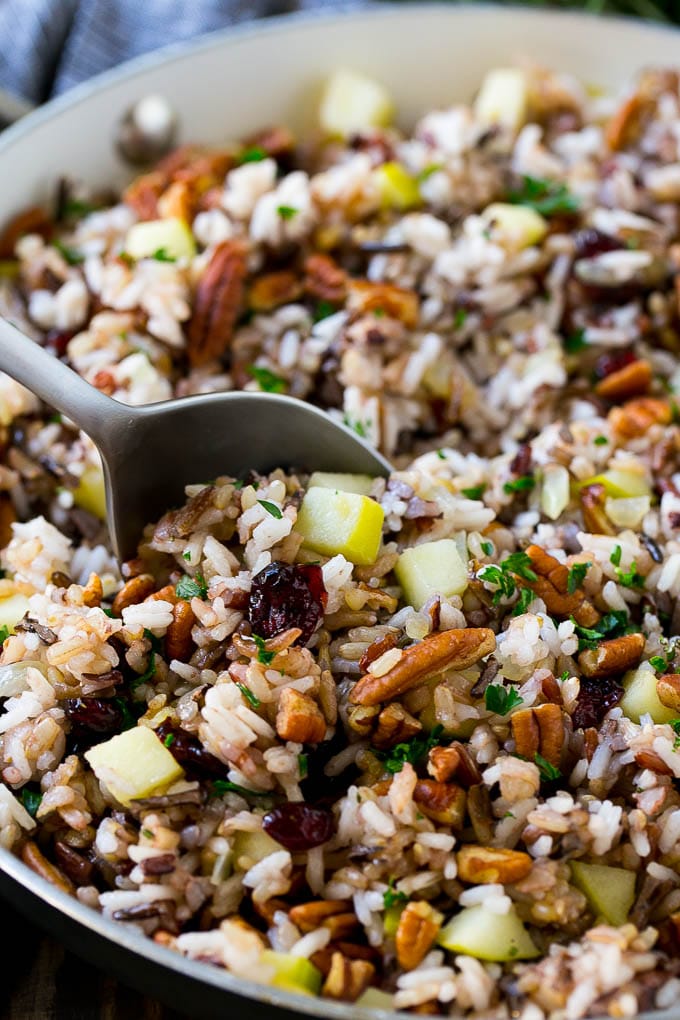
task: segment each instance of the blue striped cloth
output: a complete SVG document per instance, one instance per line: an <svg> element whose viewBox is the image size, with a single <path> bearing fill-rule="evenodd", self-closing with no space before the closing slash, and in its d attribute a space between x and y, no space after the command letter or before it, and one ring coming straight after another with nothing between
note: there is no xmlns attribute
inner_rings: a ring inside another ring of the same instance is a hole
<svg viewBox="0 0 680 1020"><path fill-rule="evenodd" d="M181 0L0 0L0 89L37 103L129 58L165 45L246 20L306 9L339 7L338 0Z"/></svg>

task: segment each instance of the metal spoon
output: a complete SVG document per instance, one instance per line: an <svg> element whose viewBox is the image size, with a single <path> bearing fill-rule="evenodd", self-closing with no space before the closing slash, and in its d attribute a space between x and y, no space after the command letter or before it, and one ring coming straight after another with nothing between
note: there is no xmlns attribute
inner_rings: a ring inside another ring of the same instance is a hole
<svg viewBox="0 0 680 1020"><path fill-rule="evenodd" d="M276 467L387 475L391 465L350 429L332 420L324 411L291 397L262 393L236 392L207 394L135 407L125 405L106 396L4 319L0 319L0 368L66 416L92 438L102 458L106 490L107 522L115 554L122 560L134 556L144 525L183 501L186 484L206 482L220 475L240 476L252 469L264 473Z"/></svg>

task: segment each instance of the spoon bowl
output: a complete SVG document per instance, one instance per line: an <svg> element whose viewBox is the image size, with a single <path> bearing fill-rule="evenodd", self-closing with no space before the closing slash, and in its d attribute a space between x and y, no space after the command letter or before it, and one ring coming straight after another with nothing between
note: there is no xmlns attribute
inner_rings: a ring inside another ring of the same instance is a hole
<svg viewBox="0 0 680 1020"><path fill-rule="evenodd" d="M323 410L288 396L256 392L228 392L199 395L135 407L125 405L103 394L4 319L0 321L0 368L70 419L92 439L101 454L105 477L107 520L113 551L121 561L134 555L145 524L183 501L186 484L207 482L223 474L238 477L251 470L265 473L275 468L329 471L387 475L391 467L386 459L348 427L331 419Z"/></svg>

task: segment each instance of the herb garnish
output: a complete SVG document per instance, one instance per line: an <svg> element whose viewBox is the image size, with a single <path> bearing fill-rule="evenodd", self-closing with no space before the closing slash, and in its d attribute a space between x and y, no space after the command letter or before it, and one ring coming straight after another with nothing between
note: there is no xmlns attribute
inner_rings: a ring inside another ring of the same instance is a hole
<svg viewBox="0 0 680 1020"><path fill-rule="evenodd" d="M564 183L530 176L523 174L523 184L521 188L510 192L507 199L510 203L528 206L540 214L547 217L559 214L569 214L577 212L580 208L580 204L577 198L571 194Z"/></svg>
<svg viewBox="0 0 680 1020"><path fill-rule="evenodd" d="M257 383L262 391L273 393L283 393L286 388L286 380L267 368L252 364L247 366L246 370Z"/></svg>
<svg viewBox="0 0 680 1020"><path fill-rule="evenodd" d="M485 540L480 542L480 545L482 550L486 556L491 556L493 553L493 543Z"/></svg>
<svg viewBox="0 0 680 1020"><path fill-rule="evenodd" d="M520 588L519 597L517 602L513 608L512 615L513 617L521 615L527 612L529 606L535 597L535 593L530 588Z"/></svg>
<svg viewBox="0 0 680 1020"><path fill-rule="evenodd" d="M617 568L621 562L622 550L621 546L617 544L610 555L610 562Z"/></svg>
<svg viewBox="0 0 680 1020"><path fill-rule="evenodd" d="M550 781L560 778L562 774L558 767L554 766L537 752L534 757L534 761L539 768L541 780Z"/></svg>
<svg viewBox="0 0 680 1020"><path fill-rule="evenodd" d="M629 632L635 632L635 627L629 627L628 620L628 613L624 610L612 610L607 614L591 628L583 627L577 624L573 617L569 618L575 625L575 633L579 640L579 651L595 648L601 640L619 637Z"/></svg>
<svg viewBox="0 0 680 1020"><path fill-rule="evenodd" d="M286 205L279 205L277 208L277 212L280 217L284 220L290 220L297 214L299 210L294 207Z"/></svg>
<svg viewBox="0 0 680 1020"><path fill-rule="evenodd" d="M638 572L635 560L633 560L629 571L624 571L618 567L615 568L618 582L625 587L633 589L641 589L645 587L646 578Z"/></svg>
<svg viewBox="0 0 680 1020"><path fill-rule="evenodd" d="M10 633L9 629L7 625L3 625L0 629L0 644L4 644L4 641L9 637Z"/></svg>
<svg viewBox="0 0 680 1020"><path fill-rule="evenodd" d="M246 797L272 797L274 794L270 791L260 791L252 790L226 780L214 780L212 783L212 796L221 796L228 792L234 792Z"/></svg>
<svg viewBox="0 0 680 1020"><path fill-rule="evenodd" d="M464 488L460 491L465 497L471 500L477 500L481 499L487 485L483 483L477 486L468 488Z"/></svg>
<svg viewBox="0 0 680 1020"><path fill-rule="evenodd" d="M53 245L69 265L77 265L83 263L86 257L76 249L68 246L61 241L56 240L52 241Z"/></svg>
<svg viewBox="0 0 680 1020"><path fill-rule="evenodd" d="M457 308L454 314L454 328L458 329L462 328L466 321L468 317L468 311L464 308Z"/></svg>
<svg viewBox="0 0 680 1020"><path fill-rule="evenodd" d="M241 165L245 163L259 162L269 157L268 156L267 152L259 146L254 145L243 150L236 158L237 164Z"/></svg>
<svg viewBox="0 0 680 1020"><path fill-rule="evenodd" d="M385 910L388 910L399 904L404 904L408 901L408 897L403 891L395 889L395 881L394 877L390 877L388 884L388 888L383 894L383 905Z"/></svg>
<svg viewBox="0 0 680 1020"><path fill-rule="evenodd" d="M497 585L497 589L493 597L493 604L498 605L503 597L510 598L516 592L516 582L513 574L518 576L528 581L537 581L537 576L531 567L531 560L525 552L516 552L508 556L499 566L491 565L483 567L478 573L478 578L489 583Z"/></svg>
<svg viewBox="0 0 680 1020"><path fill-rule="evenodd" d="M419 761L434 747L439 745L442 741L443 726L437 724L428 736L417 735L404 742L397 744L388 751L382 751L372 748L373 752L377 759L382 761L387 771L393 774L400 772L406 762L415 764Z"/></svg>
<svg viewBox="0 0 680 1020"><path fill-rule="evenodd" d="M577 353L589 346L585 338L585 330L580 328L565 338L564 343L564 348L566 353L573 354Z"/></svg>
<svg viewBox="0 0 680 1020"><path fill-rule="evenodd" d="M168 748L173 744L176 738L175 734L171 733L168 733L163 742L165 747Z"/></svg>
<svg viewBox="0 0 680 1020"><path fill-rule="evenodd" d="M24 787L21 792L21 803L25 809L32 818L36 817L37 812L42 800L42 794Z"/></svg>
<svg viewBox="0 0 680 1020"><path fill-rule="evenodd" d="M169 253L166 248L162 247L154 252L150 257L154 260L161 262L173 263L177 261L176 257Z"/></svg>
<svg viewBox="0 0 680 1020"><path fill-rule="evenodd" d="M299 777L301 781L307 777L308 773L308 755L303 753L299 753L297 757L298 763L298 767Z"/></svg>
<svg viewBox="0 0 680 1020"><path fill-rule="evenodd" d="M523 698L518 695L514 687L506 687L501 684L492 684L487 687L484 694L485 706L488 710L502 716L506 715L511 709L523 704Z"/></svg>
<svg viewBox="0 0 680 1020"><path fill-rule="evenodd" d="M366 425L359 420L353 421L345 414L342 420L345 425L353 430L362 438L367 438L367 432Z"/></svg>
<svg viewBox="0 0 680 1020"><path fill-rule="evenodd" d="M589 562L576 563L571 566L568 571L567 582L567 588L568 594L572 595L582 584L589 569L593 563Z"/></svg>
<svg viewBox="0 0 680 1020"><path fill-rule="evenodd" d="M64 201L61 210L61 219L72 219L81 218L97 210L97 206L89 202L73 198L69 198Z"/></svg>
<svg viewBox="0 0 680 1020"><path fill-rule="evenodd" d="M504 492L510 494L525 491L530 491L534 489L536 484L536 479L531 475L524 475L512 480L505 482L503 486Z"/></svg>
<svg viewBox="0 0 680 1020"><path fill-rule="evenodd" d="M320 300L316 307L313 318L315 323L319 322L328 317L336 313L336 307L330 302L326 300Z"/></svg>
<svg viewBox="0 0 680 1020"><path fill-rule="evenodd" d="M236 685L243 695L253 708L258 708L261 703L260 699L243 683L237 682Z"/></svg>
<svg viewBox="0 0 680 1020"><path fill-rule="evenodd" d="M598 435L593 440L594 444L598 446L607 445L609 441L607 437L603 435Z"/></svg>
<svg viewBox="0 0 680 1020"><path fill-rule="evenodd" d="M266 646L265 639L259 635L253 634L252 637L255 644L258 650L257 659L258 662L266 666L270 665L277 652L266 650Z"/></svg>
<svg viewBox="0 0 680 1020"><path fill-rule="evenodd" d="M190 599L194 597L205 599L208 591L208 586L202 574L199 572L193 577L186 575L180 579L176 586L175 592L179 599Z"/></svg>
<svg viewBox="0 0 680 1020"><path fill-rule="evenodd" d="M268 500L257 500L258 503L272 516L276 519L282 519L283 514L280 508L274 503Z"/></svg>

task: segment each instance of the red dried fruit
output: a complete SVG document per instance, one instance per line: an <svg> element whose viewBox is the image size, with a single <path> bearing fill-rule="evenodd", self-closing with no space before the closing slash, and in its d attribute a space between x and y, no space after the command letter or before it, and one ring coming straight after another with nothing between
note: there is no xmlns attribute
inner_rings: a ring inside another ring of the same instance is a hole
<svg viewBox="0 0 680 1020"><path fill-rule="evenodd" d="M181 764L189 775L204 778L212 778L225 779L229 768L215 756L205 749L201 742L186 731L174 726L169 721L164 721L155 731L158 737L162 740L177 762Z"/></svg>
<svg viewBox="0 0 680 1020"><path fill-rule="evenodd" d="M262 825L267 834L291 852L295 853L307 851L328 841L334 832L334 816L327 810L300 802L281 804L265 814Z"/></svg>
<svg viewBox="0 0 680 1020"><path fill-rule="evenodd" d="M623 245L618 239L593 228L586 228L576 233L574 237L575 253L577 258L590 258L608 252L621 249Z"/></svg>
<svg viewBox="0 0 680 1020"><path fill-rule="evenodd" d="M93 735L97 734L104 735L120 731L125 725L125 714L118 701L93 697L67 698L64 704L65 714L72 724L75 731L79 734Z"/></svg>
<svg viewBox="0 0 680 1020"><path fill-rule="evenodd" d="M299 628L302 632L297 642L304 645L309 641L323 615L327 599L321 568L313 564L291 564L275 561L263 569L253 578L248 609L248 618L255 634L263 638L273 638L282 631L292 628Z"/></svg>
<svg viewBox="0 0 680 1020"><path fill-rule="evenodd" d="M75 334L75 331L62 331L55 329L50 329L46 335L44 344L45 348L56 356L60 358L65 355L68 344Z"/></svg>
<svg viewBox="0 0 680 1020"><path fill-rule="evenodd" d="M582 677L580 681L580 689L575 709L572 715L574 729L600 726L599 725L606 713L620 701L624 692L623 687L613 679L606 677L598 679Z"/></svg>
<svg viewBox="0 0 680 1020"><path fill-rule="evenodd" d="M604 354L597 359L594 370L595 377L600 380L622 369L637 360L636 355L630 350L623 350Z"/></svg>

